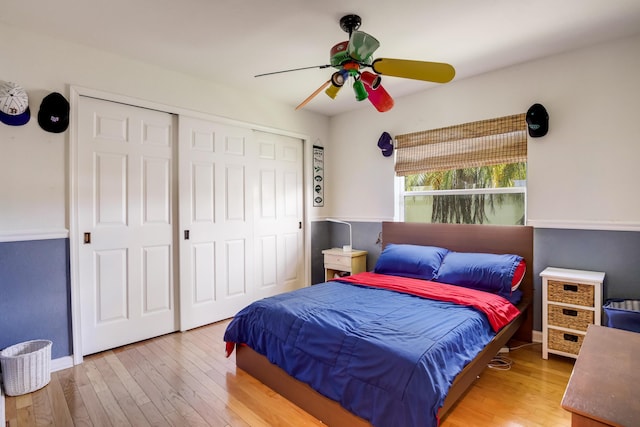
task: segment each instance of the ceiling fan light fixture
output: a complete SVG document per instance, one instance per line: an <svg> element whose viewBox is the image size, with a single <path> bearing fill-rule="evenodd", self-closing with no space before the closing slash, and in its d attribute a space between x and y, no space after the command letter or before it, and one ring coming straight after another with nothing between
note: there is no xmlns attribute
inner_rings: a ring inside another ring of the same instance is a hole
<svg viewBox="0 0 640 427"><path fill-rule="evenodd" d="M380 86L375 90L365 85L365 89L367 90L368 94L368 98L372 105L380 112L384 112L388 111L392 109L394 105L394 100L388 93L383 86Z"/></svg>
<svg viewBox="0 0 640 427"><path fill-rule="evenodd" d="M360 77L364 84L368 86L370 88L374 90L378 88L380 86L381 82L381 76L375 74L368 71L363 71Z"/></svg>
<svg viewBox="0 0 640 427"><path fill-rule="evenodd" d="M335 99L338 93L342 87L342 84L341 86L337 86L333 84L331 84L325 91L325 92L330 98Z"/></svg>
<svg viewBox="0 0 640 427"><path fill-rule="evenodd" d="M368 94L363 82L359 79L354 82L353 87L353 88L355 95L357 101L362 101L368 98Z"/></svg>
<svg viewBox="0 0 640 427"><path fill-rule="evenodd" d="M349 76L349 72L348 71L343 69L334 73L333 74L331 78L332 85L339 87L343 86Z"/></svg>

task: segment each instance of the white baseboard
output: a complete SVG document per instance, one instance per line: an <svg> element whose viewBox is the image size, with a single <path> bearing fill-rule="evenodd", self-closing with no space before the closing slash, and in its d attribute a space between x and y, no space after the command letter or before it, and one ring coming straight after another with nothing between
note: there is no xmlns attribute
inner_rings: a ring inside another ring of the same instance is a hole
<svg viewBox="0 0 640 427"><path fill-rule="evenodd" d="M73 367L73 357L71 356L65 356L65 357L54 359L52 359L51 364L51 372L54 372ZM2 426L1 422L0 426Z"/></svg>
<svg viewBox="0 0 640 427"><path fill-rule="evenodd" d="M542 343L542 332L540 331L533 330L532 333L532 342L538 343Z"/></svg>

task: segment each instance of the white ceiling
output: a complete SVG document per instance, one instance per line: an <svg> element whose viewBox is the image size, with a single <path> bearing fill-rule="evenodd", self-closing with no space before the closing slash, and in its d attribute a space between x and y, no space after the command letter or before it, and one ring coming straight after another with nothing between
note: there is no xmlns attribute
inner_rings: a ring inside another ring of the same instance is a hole
<svg viewBox="0 0 640 427"><path fill-rule="evenodd" d="M64 39L112 52L223 84L249 90L256 96L268 96L290 104L293 108L331 76L332 69L313 69L256 78L255 74L294 68L328 64L330 47L349 37L339 26L339 19L344 15L354 13L362 17L362 30L376 37L382 44L373 56L451 63L456 69L456 80L575 48L640 32L640 0L367 0L108 0L62 0L50 1L2 0L0 22L56 38ZM304 108L329 116L357 108L374 108L366 101L358 103L350 90L343 90L334 101L321 93ZM431 88L434 84L385 76L382 83L393 98Z"/></svg>

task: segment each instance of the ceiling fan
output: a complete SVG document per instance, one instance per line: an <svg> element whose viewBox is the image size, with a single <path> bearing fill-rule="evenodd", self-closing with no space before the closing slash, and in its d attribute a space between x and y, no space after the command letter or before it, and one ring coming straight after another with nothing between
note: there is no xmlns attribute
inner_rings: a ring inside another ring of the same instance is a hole
<svg viewBox="0 0 640 427"><path fill-rule="evenodd" d="M342 17L339 22L342 29L349 34L349 40L341 42L332 47L330 54L330 64L285 70L255 75L258 77L294 71L317 68L322 69L332 67L338 70L332 74L330 79L325 82L300 104L296 107L296 111L303 107L324 90L327 95L334 99L340 90L351 77L356 100L361 101L368 99L378 111L383 112L390 110L394 104L393 99L381 84L382 76L391 76L440 83L446 83L452 80L455 75L454 67L445 63L386 58L372 58L373 54L380 45L379 41L367 33L358 30L361 24L361 18L357 15L351 14ZM363 69L371 68L372 72Z"/></svg>

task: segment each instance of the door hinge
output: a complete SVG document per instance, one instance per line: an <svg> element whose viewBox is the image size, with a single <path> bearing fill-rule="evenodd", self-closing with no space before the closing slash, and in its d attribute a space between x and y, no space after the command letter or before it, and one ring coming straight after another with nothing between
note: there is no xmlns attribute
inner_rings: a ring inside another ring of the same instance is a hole
<svg viewBox="0 0 640 427"><path fill-rule="evenodd" d="M85 232L84 235L84 244L90 244L91 242L91 233L89 232Z"/></svg>
<svg viewBox="0 0 640 427"><path fill-rule="evenodd" d="M302 229L302 222L299 222L299 229Z"/></svg>
<svg viewBox="0 0 640 427"><path fill-rule="evenodd" d="M189 230L184 230L184 240L189 240L189 234L190 234Z"/></svg>

